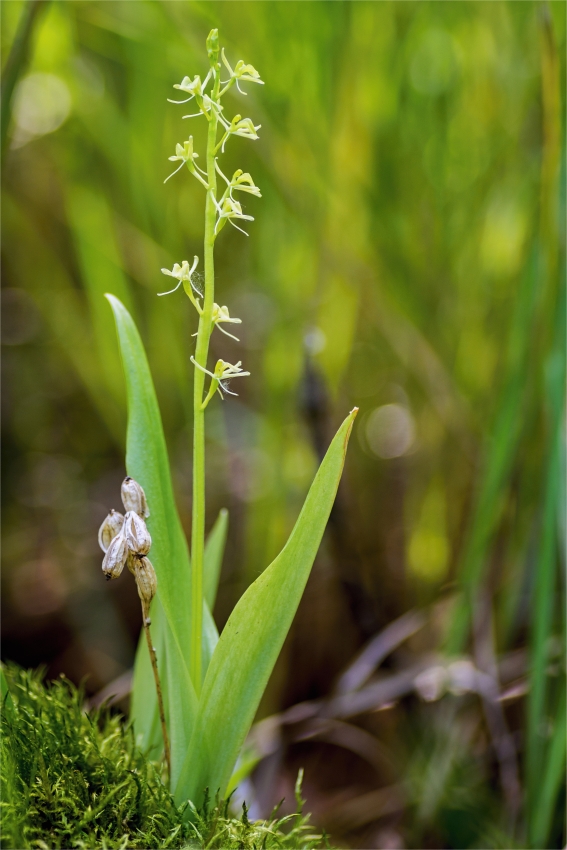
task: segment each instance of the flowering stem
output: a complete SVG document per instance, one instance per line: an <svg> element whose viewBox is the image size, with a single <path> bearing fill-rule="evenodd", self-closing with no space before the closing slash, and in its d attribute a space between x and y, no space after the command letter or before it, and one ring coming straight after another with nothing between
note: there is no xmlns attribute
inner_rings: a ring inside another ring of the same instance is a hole
<svg viewBox="0 0 567 850"><path fill-rule="evenodd" d="M193 487L191 568L192 576L190 673L197 696L201 689L202 624L203 610L203 569L205 514L205 426L203 400L205 373L196 367L194 373ZM205 285L203 309L199 319L195 359L198 365L206 370L209 341L212 330L212 318L214 299L214 251L216 210L215 199L217 187L214 155L217 135L218 115L216 108L211 108L208 129L206 163L209 189L206 196L204 250ZM218 99L221 69L217 67L212 95L213 101Z"/></svg>

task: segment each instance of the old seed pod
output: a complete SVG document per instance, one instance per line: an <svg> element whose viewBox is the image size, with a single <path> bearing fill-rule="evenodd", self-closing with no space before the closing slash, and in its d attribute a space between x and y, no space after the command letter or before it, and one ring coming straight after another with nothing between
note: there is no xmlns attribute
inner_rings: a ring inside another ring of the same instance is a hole
<svg viewBox="0 0 567 850"><path fill-rule="evenodd" d="M122 529L124 521L123 515L112 509L103 522L98 533L98 541L102 551L106 553L110 544L114 537L118 535Z"/></svg>
<svg viewBox="0 0 567 850"><path fill-rule="evenodd" d="M135 570L135 575L138 592L144 606L145 611L147 612L151 601L155 595L157 588L157 577L153 566L150 560L146 556L136 557Z"/></svg>
<svg viewBox="0 0 567 850"><path fill-rule="evenodd" d="M150 515L145 494L143 489L132 477L126 477L123 482L121 488L121 496L126 512L133 511L141 517L146 519Z"/></svg>
<svg viewBox="0 0 567 850"><path fill-rule="evenodd" d="M149 551L151 547L151 537L145 523L143 518L133 511L129 511L126 515L124 521L124 533L130 550L137 555L146 555Z"/></svg>
<svg viewBox="0 0 567 850"><path fill-rule="evenodd" d="M102 565L102 569L106 576L107 580L119 577L127 560L128 552L128 546L123 530L118 535L114 537L109 546L104 558Z"/></svg>
<svg viewBox="0 0 567 850"><path fill-rule="evenodd" d="M130 572L134 575L136 574L136 565L139 558L129 549L128 552L126 564Z"/></svg>

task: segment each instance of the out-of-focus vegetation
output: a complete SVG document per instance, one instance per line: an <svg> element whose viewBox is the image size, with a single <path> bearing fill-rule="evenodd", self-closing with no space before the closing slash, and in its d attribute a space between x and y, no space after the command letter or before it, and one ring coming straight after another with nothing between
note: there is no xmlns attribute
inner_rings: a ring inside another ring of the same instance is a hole
<svg viewBox="0 0 567 850"><path fill-rule="evenodd" d="M128 583L103 584L95 533L124 474L125 394L113 324L103 292L113 292L131 310L144 334L160 404L185 528L190 517L190 368L194 318L182 294L156 299L164 287L160 269L202 252L201 189L184 173L163 186L179 131L179 108L166 103L184 74L202 73L201 48L208 29L218 26L231 58L253 61L267 85L233 101L234 112L261 114L261 141L232 153L263 190L263 208L247 239L232 231L218 244L217 279L220 302L242 319L242 347L217 338L212 356L241 359L253 375L235 398L210 408L208 462L209 517L225 505L230 511L229 543L215 614L220 628L243 589L282 547L333 428L355 404L361 406L342 489L304 600L262 708L255 744L265 756L243 789L255 815L266 814L284 793L291 800L297 768L304 765L307 806L339 843L360 847L559 847L564 845L565 700L564 695L564 531L565 7L563 3L381 2L45 2L1 3L5 99L3 131L4 655L31 666L44 662L95 691L129 669L139 628L138 600ZM190 129L201 151L205 128L194 121Z"/></svg>

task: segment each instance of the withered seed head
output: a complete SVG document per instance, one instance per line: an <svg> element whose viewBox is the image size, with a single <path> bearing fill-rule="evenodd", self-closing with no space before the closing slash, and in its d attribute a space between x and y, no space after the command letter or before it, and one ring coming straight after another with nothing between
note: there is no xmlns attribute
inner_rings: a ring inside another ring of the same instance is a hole
<svg viewBox="0 0 567 850"><path fill-rule="evenodd" d="M113 538L117 536L122 529L124 521L123 515L112 509L103 522L98 533L98 541L102 551L106 553Z"/></svg>
<svg viewBox="0 0 567 850"><path fill-rule="evenodd" d="M134 575L136 574L136 565L138 558L130 549L128 552L126 564L130 572Z"/></svg>
<svg viewBox="0 0 567 850"><path fill-rule="evenodd" d="M147 618L150 604L157 590L157 577L153 566L150 560L144 556L139 557L135 557L134 572L139 595L144 608L144 614Z"/></svg>
<svg viewBox="0 0 567 850"><path fill-rule="evenodd" d="M128 553L128 546L123 530L118 535L113 538L109 545L102 564L102 569L108 580L120 577L120 575L126 562Z"/></svg>
<svg viewBox="0 0 567 850"><path fill-rule="evenodd" d="M129 548L134 554L141 555L145 555L149 552L151 545L151 537L145 523L143 518L133 511L129 511L126 515L124 521L124 532Z"/></svg>
<svg viewBox="0 0 567 850"><path fill-rule="evenodd" d="M142 487L132 477L126 477L122 483L121 492L121 496L126 512L133 511L143 518L148 518L150 514L147 504L146 496Z"/></svg>

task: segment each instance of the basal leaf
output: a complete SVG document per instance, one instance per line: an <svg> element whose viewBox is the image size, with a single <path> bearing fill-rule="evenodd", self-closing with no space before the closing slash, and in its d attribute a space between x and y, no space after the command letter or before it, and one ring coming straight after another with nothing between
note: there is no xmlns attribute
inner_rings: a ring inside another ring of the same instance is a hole
<svg viewBox="0 0 567 850"><path fill-rule="evenodd" d="M228 527L228 510L222 509L213 527L210 532L206 542L204 554L204 597L211 612L214 608L220 575L225 546Z"/></svg>
<svg viewBox="0 0 567 850"><path fill-rule="evenodd" d="M187 546L175 504L164 435L156 395L143 345L131 316L118 299L111 295L107 295L115 316L126 381L128 412L126 471L141 484L146 493L151 513L148 524L152 539L151 559L158 578L158 597L162 605L167 623L165 638L169 725L172 753L172 775L178 770L189 740L196 708L196 697L189 674L187 661L190 648L190 566ZM137 671L134 682L140 687L149 688L147 675ZM144 694L134 696L135 705L144 697L154 700L153 687ZM151 729L147 726L140 733L151 741ZM140 650L137 661L143 663L144 655ZM144 722L152 721L149 711ZM163 658L157 662L163 671Z"/></svg>
<svg viewBox="0 0 567 850"><path fill-rule="evenodd" d="M356 413L355 409L345 420L333 440L317 473L300 515L284 549L247 590L236 605L221 635L206 675L189 748L177 786L173 789L178 803L189 798L200 806L204 789L208 787L213 795L219 789L223 797L239 753L298 606L323 534L334 500L344 463L346 448Z"/></svg>

